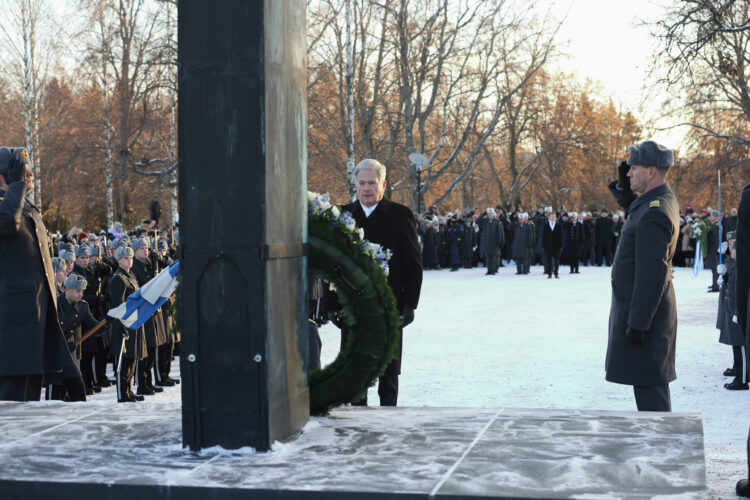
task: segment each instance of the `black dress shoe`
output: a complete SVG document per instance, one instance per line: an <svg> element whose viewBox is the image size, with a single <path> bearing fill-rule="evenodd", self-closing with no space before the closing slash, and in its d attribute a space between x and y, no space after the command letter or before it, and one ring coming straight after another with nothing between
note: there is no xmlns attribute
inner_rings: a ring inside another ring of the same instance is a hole
<svg viewBox="0 0 750 500"><path fill-rule="evenodd" d="M550 279L552 278L552 275L550 274L547 275L549 280Z"/></svg>
<svg viewBox="0 0 750 500"><path fill-rule="evenodd" d="M730 383L724 385L727 390L748 390L749 388L748 384L740 382L736 379Z"/></svg>
<svg viewBox="0 0 750 500"><path fill-rule="evenodd" d="M729 377L734 376L735 376L735 373L733 368L728 368L723 372L723 376Z"/></svg>
<svg viewBox="0 0 750 500"><path fill-rule="evenodd" d="M720 290L720 288L718 287L711 287L708 289L708 293L719 292Z"/></svg>
<svg viewBox="0 0 750 500"><path fill-rule="evenodd" d="M176 385L179 382L177 382L173 379L169 378L166 379L161 381L157 381L154 386L169 387Z"/></svg>
<svg viewBox="0 0 750 500"><path fill-rule="evenodd" d="M164 391L164 389L160 387L157 387L153 385L149 385L149 389L155 393L160 393Z"/></svg>
<svg viewBox="0 0 750 500"><path fill-rule="evenodd" d="M180 383L180 379L174 379L170 377L167 377L167 379L173 383L175 385L179 385Z"/></svg>
<svg viewBox="0 0 750 500"><path fill-rule="evenodd" d="M101 387L95 386L93 386L93 392L97 394L100 393L101 393Z"/></svg>
<svg viewBox="0 0 750 500"><path fill-rule="evenodd" d="M555 278L558 279L559 279L559 275L557 274L555 274Z"/></svg>
<svg viewBox="0 0 750 500"><path fill-rule="evenodd" d="M737 483L736 488L736 495L743 497L750 497L750 479L742 479Z"/></svg>
<svg viewBox="0 0 750 500"><path fill-rule="evenodd" d="M131 398L138 402L141 402L145 400L145 397L140 395L133 394L132 393Z"/></svg>
<svg viewBox="0 0 750 500"><path fill-rule="evenodd" d="M151 390L151 389L147 387L143 387L143 388L139 387L137 390L136 395L141 396L150 396L155 395L155 392Z"/></svg>

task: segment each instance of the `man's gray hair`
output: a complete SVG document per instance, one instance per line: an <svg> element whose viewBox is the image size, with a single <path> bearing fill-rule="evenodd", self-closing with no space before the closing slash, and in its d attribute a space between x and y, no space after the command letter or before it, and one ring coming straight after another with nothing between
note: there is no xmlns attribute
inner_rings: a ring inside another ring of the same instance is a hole
<svg viewBox="0 0 750 500"><path fill-rule="evenodd" d="M378 183L384 181L386 177L386 168L383 164L378 161L374 159L364 159L355 167L354 172L354 178L356 179L358 173L362 170L375 170Z"/></svg>

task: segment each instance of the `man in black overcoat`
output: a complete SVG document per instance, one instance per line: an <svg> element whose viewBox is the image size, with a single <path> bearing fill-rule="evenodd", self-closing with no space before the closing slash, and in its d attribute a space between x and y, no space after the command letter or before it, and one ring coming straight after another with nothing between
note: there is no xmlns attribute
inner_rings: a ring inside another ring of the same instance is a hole
<svg viewBox="0 0 750 500"><path fill-rule="evenodd" d="M578 220L578 215L576 212L572 212L569 224L568 235L567 248L566 252L570 267L570 273L579 273L579 260L584 244L584 227L582 221Z"/></svg>
<svg viewBox="0 0 750 500"><path fill-rule="evenodd" d="M28 155L25 149L0 147L0 255L4 256L0 268L0 376L0 400L29 401L40 399L43 376L75 364L65 341L57 316L55 274L52 267L47 234L39 209L25 198L31 186L32 174L28 167Z"/></svg>
<svg viewBox="0 0 750 500"><path fill-rule="evenodd" d="M562 251L563 240L562 233L562 226L557 219L555 212L551 212L548 216L547 221L543 222L542 237L542 243L545 261L545 272L550 279L553 273L555 278L559 278L560 255Z"/></svg>
<svg viewBox="0 0 750 500"><path fill-rule="evenodd" d="M736 233L736 242L737 250L735 263L737 272L736 290L737 306L737 316L738 322L745 335L745 344L746 366L750 360L750 325L748 319L748 312L750 305L750 184L743 190L738 211L738 219ZM750 497L750 431L749 431L747 443L748 479L742 479L737 483L736 492L738 496ZM748 414L743 414L746 419Z"/></svg>
<svg viewBox="0 0 750 500"><path fill-rule="evenodd" d="M676 248L679 229L679 207L676 197L666 182L667 169L673 165L673 151L651 141L630 147L630 156L626 164L619 167L619 180L609 185L618 202L629 215L623 227L611 274L612 290L608 345L605 368L607 381L633 386L638 411L671 411L671 402L668 383L675 379L675 358L677 319L671 264Z"/></svg>
<svg viewBox="0 0 750 500"><path fill-rule="evenodd" d="M417 307L421 290L422 276L422 258L416 232L416 222L411 210L407 207L384 198L386 183L386 168L375 159L365 159L358 164L354 172L358 200L341 208L350 212L356 221L357 226L364 229L365 239L381 245L392 252L389 267L388 283L392 290L403 318L403 328L414 320L414 311ZM401 370L402 336L400 336L396 356L379 380L378 392L381 406L396 406L398 395L398 376Z"/></svg>
<svg viewBox="0 0 750 500"><path fill-rule="evenodd" d="M611 266L612 262L611 239L613 231L613 221L606 209L602 209L599 216L596 220L594 228L596 245L596 264L600 267L603 263L607 266Z"/></svg>

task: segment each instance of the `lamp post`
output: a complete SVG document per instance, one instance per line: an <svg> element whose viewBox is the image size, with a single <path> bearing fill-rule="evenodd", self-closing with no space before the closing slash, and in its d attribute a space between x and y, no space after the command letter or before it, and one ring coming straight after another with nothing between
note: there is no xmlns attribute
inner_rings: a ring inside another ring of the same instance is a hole
<svg viewBox="0 0 750 500"><path fill-rule="evenodd" d="M423 214L423 198L422 200L423 193L421 181L422 166L417 164L416 168L417 180L417 189L418 203L417 210L418 214Z"/></svg>

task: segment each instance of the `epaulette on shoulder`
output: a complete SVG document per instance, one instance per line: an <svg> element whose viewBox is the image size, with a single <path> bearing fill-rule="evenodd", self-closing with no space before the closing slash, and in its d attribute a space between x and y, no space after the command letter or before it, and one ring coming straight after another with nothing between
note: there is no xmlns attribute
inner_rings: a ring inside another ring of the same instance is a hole
<svg viewBox="0 0 750 500"><path fill-rule="evenodd" d="M660 200L656 199L656 200L651 201L649 205L649 208L659 208L660 206Z"/></svg>

